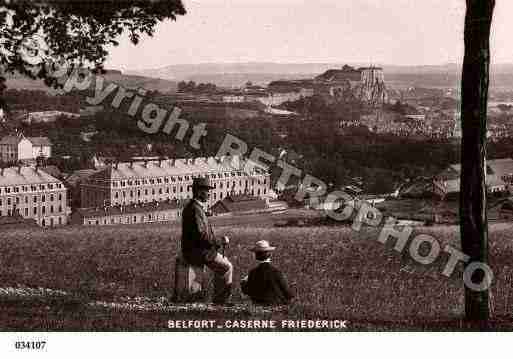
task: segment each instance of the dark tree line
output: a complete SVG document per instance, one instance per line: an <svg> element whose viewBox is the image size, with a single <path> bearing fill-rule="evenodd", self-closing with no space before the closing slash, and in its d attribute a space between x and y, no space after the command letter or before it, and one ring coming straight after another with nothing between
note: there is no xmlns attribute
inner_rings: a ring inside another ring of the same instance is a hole
<svg viewBox="0 0 513 359"><path fill-rule="evenodd" d="M178 92L191 93L215 93L219 90L218 89L216 85L211 83L200 83L196 84L196 82L192 81L182 81L178 83L177 88Z"/></svg>

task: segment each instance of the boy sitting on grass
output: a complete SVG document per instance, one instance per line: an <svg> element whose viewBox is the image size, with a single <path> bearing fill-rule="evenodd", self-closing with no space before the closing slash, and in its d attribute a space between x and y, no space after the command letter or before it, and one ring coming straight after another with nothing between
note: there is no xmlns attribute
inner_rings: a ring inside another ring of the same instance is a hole
<svg viewBox="0 0 513 359"><path fill-rule="evenodd" d="M244 277L241 282L241 288L243 293L249 296L254 304L266 306L281 305L289 304L291 300L294 296L291 292L287 285L284 277L280 271L271 264L271 253L277 248L270 246L268 241L262 240L257 242L255 246L249 250L255 253L255 258L259 265L251 270L248 276Z"/></svg>

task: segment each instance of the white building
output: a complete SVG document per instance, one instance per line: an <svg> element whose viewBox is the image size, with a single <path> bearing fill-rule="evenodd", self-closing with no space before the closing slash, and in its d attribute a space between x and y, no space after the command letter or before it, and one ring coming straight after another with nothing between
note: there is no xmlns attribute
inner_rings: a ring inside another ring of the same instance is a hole
<svg viewBox="0 0 513 359"><path fill-rule="evenodd" d="M52 111L31 112L23 122L28 124L37 123L46 123L55 122L58 118L62 117L71 118L79 118L80 116L79 114L61 111L52 110Z"/></svg>
<svg viewBox="0 0 513 359"><path fill-rule="evenodd" d="M52 145L50 141L47 137L30 137L28 138L32 145L32 150L33 158L42 157L47 158L51 157L52 151L51 153L52 147Z"/></svg>
<svg viewBox="0 0 513 359"><path fill-rule="evenodd" d="M314 89L305 89L303 88L297 91L281 92L271 92L265 95L258 95L257 100L267 106L278 106L286 102L292 102L297 101L303 98L310 97L314 95Z"/></svg>
<svg viewBox="0 0 513 359"><path fill-rule="evenodd" d="M227 103L241 103L245 101L245 96L241 94L241 95L234 94L230 94L228 95L223 95L222 98L222 102Z"/></svg>
<svg viewBox="0 0 513 359"><path fill-rule="evenodd" d="M52 154L52 145L50 141L47 137L25 137L22 135L18 136L6 136L0 140L0 159L4 162L13 162L27 160L34 160L38 157L50 158Z"/></svg>
<svg viewBox="0 0 513 359"><path fill-rule="evenodd" d="M513 191L513 159L509 158L502 158L504 159L486 160L486 185L488 193L504 193ZM460 187L461 163L451 165L434 179L433 184L435 194L442 198L446 198L450 196L455 197L459 195Z"/></svg>

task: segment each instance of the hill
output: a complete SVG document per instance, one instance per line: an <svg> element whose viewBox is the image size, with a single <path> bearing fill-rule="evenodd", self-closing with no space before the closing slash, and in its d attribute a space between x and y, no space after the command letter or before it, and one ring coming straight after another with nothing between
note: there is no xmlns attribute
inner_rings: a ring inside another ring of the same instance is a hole
<svg viewBox="0 0 513 359"><path fill-rule="evenodd" d="M405 250L403 256L392 250L393 241L385 247L377 241L378 231L364 227L359 233L347 228L319 227L298 227L276 228L263 223L252 222L247 224L240 220L216 223L216 235L229 235L233 240L227 252L235 267L235 284L255 263L248 248L257 240L266 239L277 246L274 262L283 272L297 294L297 300L285 311L262 315L246 310L236 313L227 310L209 311L186 310L169 315L176 307L165 299L170 297L173 289L173 269L180 233L180 224L91 227L67 227L51 230L34 229L5 231L0 240L0 284L0 308L3 313L0 330L167 330L163 324L169 319L276 319L344 319L350 322L349 330L428 330L471 329L462 325L463 293L459 268L451 279L440 275L447 258L428 267L413 263ZM495 276L492 291L494 314L493 329L512 329L509 302L512 271L509 265L513 251L510 236L513 224L495 224L490 226L490 257ZM443 244L458 245L458 226L421 228L415 231L435 236ZM29 291L22 288L47 288L69 295L67 301L43 296L34 301L22 296ZM236 285L233 301L242 305L247 302ZM118 303L97 308L83 303ZM19 288L20 295L13 297L7 288Z"/></svg>
<svg viewBox="0 0 513 359"><path fill-rule="evenodd" d="M176 82L164 79L148 77L136 75L123 74L121 71L113 70L109 70L106 74L102 75L107 81L111 81L128 88L137 88L141 87L151 91L158 91L162 93L172 93L176 92L177 86ZM47 87L42 80L35 80L19 75L8 74L6 84L9 89L39 90L54 94L58 92Z"/></svg>

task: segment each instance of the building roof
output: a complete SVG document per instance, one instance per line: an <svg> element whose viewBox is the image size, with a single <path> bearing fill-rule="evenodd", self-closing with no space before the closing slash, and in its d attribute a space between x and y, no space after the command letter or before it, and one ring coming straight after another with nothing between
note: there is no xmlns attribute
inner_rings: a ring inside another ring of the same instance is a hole
<svg viewBox="0 0 513 359"><path fill-rule="evenodd" d="M487 173L495 175L502 177L506 175L513 175L513 159L509 158L505 158L501 159L488 160L486 161L487 169ZM454 164L450 165L450 168L455 171L459 174L461 171L461 164L457 163L459 164Z"/></svg>
<svg viewBox="0 0 513 359"><path fill-rule="evenodd" d="M98 218L107 216L144 213L177 209L179 208L178 202L169 200L167 201L155 202L125 205L110 206L93 208L80 208L76 209L76 213L85 218Z"/></svg>
<svg viewBox="0 0 513 359"><path fill-rule="evenodd" d="M492 170L493 174L499 177L509 176L513 175L513 159L509 158L505 158L503 159L499 159L487 161L487 166L489 166Z"/></svg>
<svg viewBox="0 0 513 359"><path fill-rule="evenodd" d="M22 166L20 167L11 167L0 169L0 186L25 185L37 184L46 183L61 183L61 181L42 170L27 166Z"/></svg>
<svg viewBox="0 0 513 359"><path fill-rule="evenodd" d="M31 142L33 146L50 146L52 145L50 141L47 137L28 137L27 139Z"/></svg>
<svg viewBox="0 0 513 359"><path fill-rule="evenodd" d="M84 180L88 178L92 175L101 171L101 169L86 169L82 170L79 170L75 171L69 176L65 179L65 181L68 185L73 186L77 185L78 183L79 182Z"/></svg>
<svg viewBox="0 0 513 359"><path fill-rule="evenodd" d="M10 135L12 136L7 136L3 137L0 141L0 144L17 145L21 140L25 139L29 140L32 144L34 146L51 146L51 144L50 140L46 137L25 137L22 135L18 136L14 136Z"/></svg>
<svg viewBox="0 0 513 359"><path fill-rule="evenodd" d="M499 160L499 162L495 161L487 161L487 170L486 183L487 187L505 187L507 184L502 177L508 174L509 166L509 161L505 161ZM442 189L443 189L445 193L456 193L460 191L460 180L459 175L461 168L460 164L455 164L451 166L441 174L437 176L437 181L433 182Z"/></svg>
<svg viewBox="0 0 513 359"><path fill-rule="evenodd" d="M210 173L215 173L237 171L243 171L246 161L237 156L227 157L215 158L211 157L207 158L181 159L177 159L154 161L142 161L127 163L119 163L109 166L90 177L102 180L115 180L173 176L188 175L202 175Z"/></svg>
<svg viewBox="0 0 513 359"><path fill-rule="evenodd" d="M58 167L54 165L51 165L47 166L41 167L41 170L47 173L56 178L62 178L62 173Z"/></svg>
<svg viewBox="0 0 513 359"><path fill-rule="evenodd" d="M499 176L495 175L488 175L486 178L486 185L489 187L504 187L507 185Z"/></svg>
<svg viewBox="0 0 513 359"><path fill-rule="evenodd" d="M304 79L300 80L279 80L273 81L268 84L268 88L279 87L288 87L298 89L308 87L313 87L313 80L311 79Z"/></svg>
<svg viewBox="0 0 513 359"><path fill-rule="evenodd" d="M9 145L16 145L25 137L19 136L14 136L10 135L12 136L6 136L4 137L0 140L0 144Z"/></svg>
<svg viewBox="0 0 513 359"><path fill-rule="evenodd" d="M218 202L212 207L213 211L217 213L238 212L243 212L266 209L267 205L265 201L259 198L246 195L231 195Z"/></svg>

